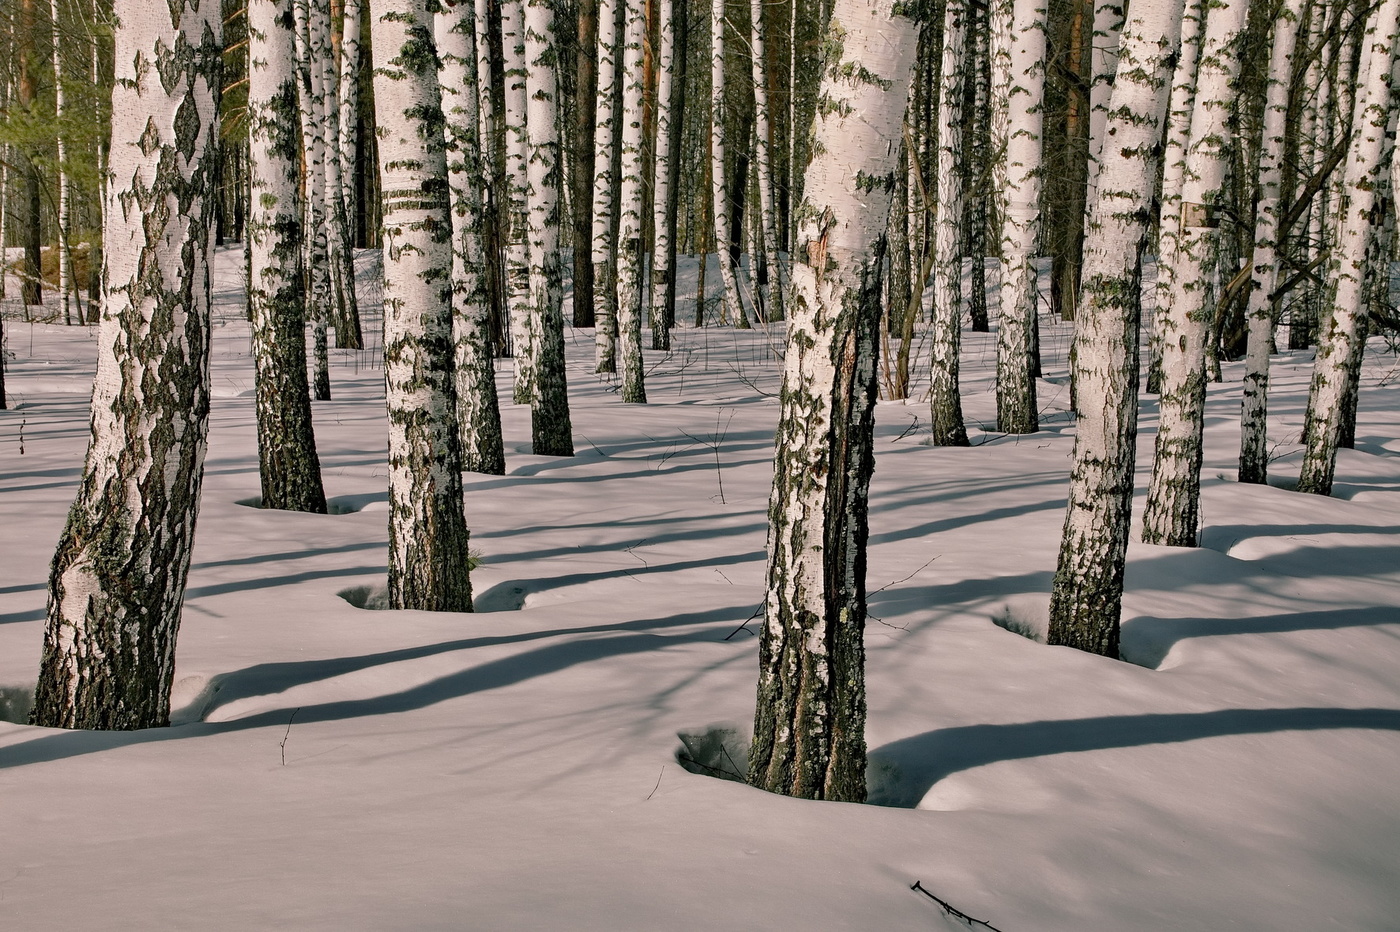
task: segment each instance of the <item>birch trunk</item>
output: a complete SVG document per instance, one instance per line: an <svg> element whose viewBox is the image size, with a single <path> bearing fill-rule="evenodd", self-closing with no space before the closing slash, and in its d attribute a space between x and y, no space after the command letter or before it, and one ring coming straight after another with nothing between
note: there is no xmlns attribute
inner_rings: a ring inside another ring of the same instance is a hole
<svg viewBox="0 0 1400 932"><path fill-rule="evenodd" d="M247 119L252 193L246 225L250 268L249 296L254 364L258 443L263 507L319 513L327 511L315 441L306 366L305 301L302 261L302 231L298 195L299 175L294 21L291 0L250 0L247 8L249 54Z"/></svg>
<svg viewBox="0 0 1400 932"><path fill-rule="evenodd" d="M773 124L770 113L763 17L764 0L751 0L751 56L755 103L755 152L759 215L755 219L761 232L762 262L757 252L750 258L754 268L758 270L758 286L768 320L781 320L784 316L785 276L779 251L778 222L773 188L772 147Z"/></svg>
<svg viewBox="0 0 1400 932"><path fill-rule="evenodd" d="M726 125L727 103L725 97L725 0L711 0L711 177L714 227L723 288L721 321L733 320L736 325L747 317L740 296L732 247L733 239L729 193L726 187L725 159L726 155Z"/></svg>
<svg viewBox="0 0 1400 932"><path fill-rule="evenodd" d="M508 224L505 249L506 303L514 360L514 403L533 405L536 393L535 366L537 347L531 333L532 299L530 260L530 186L527 76L529 72L524 21L524 0L501 0L501 30L504 61L505 198L508 205Z"/></svg>
<svg viewBox="0 0 1400 932"><path fill-rule="evenodd" d="M672 176L679 160L678 146L680 122L676 117L676 108L683 85L675 80L677 23L674 0L659 0L657 9L659 48L657 56L656 129L653 159L653 219L654 242L648 305L653 350L670 350L670 327L674 317L674 262L677 216L676 180Z"/></svg>
<svg viewBox="0 0 1400 932"><path fill-rule="evenodd" d="M1263 485L1267 477L1268 455L1268 414L1269 358L1273 341L1274 293L1278 280L1279 222L1282 206L1280 196L1284 171L1283 156L1287 140L1290 85L1295 71L1294 59L1301 20L1308 0L1284 0L1274 24L1260 152L1257 209L1248 314L1249 327L1243 393L1238 481Z"/></svg>
<svg viewBox="0 0 1400 932"><path fill-rule="evenodd" d="M562 271L559 247L561 166L554 29L553 0L527 0L524 9L525 88L528 101L526 111L529 292L529 306L524 345L517 346L517 360L530 354L532 441L535 455L573 456L564 356L562 302Z"/></svg>
<svg viewBox="0 0 1400 932"><path fill-rule="evenodd" d="M383 189L384 335L385 382L389 429L389 607L437 611L470 611L472 606L468 562L468 532L464 517L453 361L452 294L452 239L443 121L430 0L370 0L371 40L375 55L374 91L379 163Z"/></svg>
<svg viewBox="0 0 1400 932"><path fill-rule="evenodd" d="M1157 274L1154 286L1155 308L1150 329L1150 359L1146 391L1159 394L1162 386L1162 355L1176 267L1176 255L1180 238L1182 196L1194 103L1202 27L1205 14L1204 0L1186 0L1182 24L1180 54L1173 76L1165 136L1161 189L1156 270Z"/></svg>
<svg viewBox="0 0 1400 932"><path fill-rule="evenodd" d="M624 0L624 31L622 65L622 137L621 142L620 217L617 254L617 308L622 380L621 397L625 403L646 403L641 338L643 207L642 160L645 75L643 64L646 24L642 0Z"/></svg>
<svg viewBox="0 0 1400 932"><path fill-rule="evenodd" d="M1199 526L1199 494L1206 387L1206 344L1215 311L1213 279L1219 242L1217 210L1226 203L1225 185L1228 166L1228 122L1236 98L1235 82L1239 68L1239 40L1246 22L1249 0L1210 0L1203 29L1188 147L1186 151L1178 240L1170 268L1171 288L1167 313L1158 317L1162 329L1162 380L1153 471L1144 514L1142 538L1145 543L1185 547L1197 546Z"/></svg>
<svg viewBox="0 0 1400 932"><path fill-rule="evenodd" d="M78 491L52 565L43 654L31 721L43 727L133 729L168 725L176 642L201 490L209 411L209 273L221 66L221 21L217 4L188 2L142 5L124 11L115 36L111 177L104 216L107 259L96 376L91 407L91 438Z"/></svg>
<svg viewBox="0 0 1400 932"><path fill-rule="evenodd" d="M1037 400L1032 361L1037 295L1037 270L1033 260L1039 227L1039 199L1042 153L1045 41L1045 0L996 0L993 35L998 90L994 95L996 144L1004 153L998 192L1002 218L1000 306L997 364L998 430L1008 433L1032 433L1038 430Z"/></svg>
<svg viewBox="0 0 1400 932"><path fill-rule="evenodd" d="M794 796L852 801L865 799L864 681L865 563L868 488L873 466L873 414L879 275L874 248L886 225L891 174L897 167L898 142L917 41L917 24L892 12L887 0L837 0L827 36L822 96L829 103L818 117L815 153L806 173L793 290L771 500L766 615L759 648L760 674L748 779L754 786Z"/></svg>
<svg viewBox="0 0 1400 932"><path fill-rule="evenodd" d="M1090 56L1089 121L1086 203L1092 205L1097 195L1099 168L1102 158L1118 54L1118 46L1124 15L1123 0L1096 0L1093 7L1092 48ZM1086 212L1086 230L1089 219Z"/></svg>
<svg viewBox="0 0 1400 932"><path fill-rule="evenodd" d="M324 203L331 305L334 315L337 347L362 350L364 345L354 285L353 243L343 191L340 132L339 81L332 38L332 25L329 5L317 2L312 9L314 48L313 65L321 69L322 105L319 115L325 130L325 185L321 193Z"/></svg>
<svg viewBox="0 0 1400 932"><path fill-rule="evenodd" d="M484 215L482 201L483 169L476 62L474 5L460 4L438 12L434 20L445 126L448 178L452 199L452 248L453 335L458 429L463 470L485 474L505 475L505 457L489 329L489 307L483 237Z"/></svg>
<svg viewBox="0 0 1400 932"><path fill-rule="evenodd" d="M1359 366L1369 323L1364 311L1364 279L1367 257L1379 218L1378 203L1384 166L1381 159L1389 111L1393 105L1390 75L1400 31L1400 0L1384 0L1371 13L1364 34L1350 145L1342 180L1345 196L1332 239L1328 275L1332 283L1327 317L1320 332L1312 379L1304 437L1305 451L1298 491L1328 496L1332 488L1337 447L1343 427L1343 401Z"/></svg>
<svg viewBox="0 0 1400 932"><path fill-rule="evenodd" d="M617 297L615 268L617 249L612 221L614 210L614 155L619 136L619 115L616 107L619 40L619 15L618 0L599 0L597 104L593 201L592 261L594 272L594 309L596 372L615 373L617 344Z"/></svg>
<svg viewBox="0 0 1400 932"><path fill-rule="evenodd" d="M1050 606L1049 642L1112 657L1118 656L1120 608L1131 513L1137 425L1139 297L1143 254L1147 243L1149 210L1155 185L1157 153L1180 31L1184 0L1136 0L1124 22L1106 136L1116 141L1103 152L1098 197L1094 201L1085 252L1084 282L1077 311L1073 365L1079 416L1077 421L1069 497Z"/></svg>
<svg viewBox="0 0 1400 932"><path fill-rule="evenodd" d="M356 157L359 128L359 77L362 53L362 0L343 0L340 70L338 75L339 89L338 135L340 143L339 154L342 188L342 200L352 232L357 214Z"/></svg>
<svg viewBox="0 0 1400 932"><path fill-rule="evenodd" d="M329 374L327 330L331 315L331 289L324 203L326 144L324 118L324 75L317 58L317 45L313 30L313 6L320 7L311 0L294 0L297 34L296 57L299 76L299 107L302 132L303 185L302 202L304 229L305 268L308 280L308 312L313 324L313 393L316 400L329 400L331 396Z"/></svg>
<svg viewBox="0 0 1400 932"><path fill-rule="evenodd" d="M937 445L967 446L968 439L962 414L959 381L959 365L961 334L961 296L962 258L959 246L963 218L962 201L963 181L959 168L962 157L964 50L966 35L966 8L963 0L945 0L942 49L942 76L938 92L938 198L935 212L931 406L932 442ZM922 279L914 285L917 293L922 291Z"/></svg>
<svg viewBox="0 0 1400 932"><path fill-rule="evenodd" d="M970 164L976 172L968 186L971 194L967 236L971 263L969 311L971 329L976 332L989 332L986 290L986 269L988 226L988 202L990 195L989 149L991 136L990 73L989 10L984 4L973 4L969 10L970 16L969 48L973 61L971 67L973 114L970 124L972 138L968 147Z"/></svg>
<svg viewBox="0 0 1400 932"><path fill-rule="evenodd" d="M59 0L50 0L53 46L53 61L55 104L55 140L57 159L56 169L58 185L57 222L57 243L60 301L65 324L72 324L71 296L74 290L73 286L70 241L71 210L70 205L70 184L67 166L67 141L63 124L66 114L65 75L60 43L61 24Z"/></svg>

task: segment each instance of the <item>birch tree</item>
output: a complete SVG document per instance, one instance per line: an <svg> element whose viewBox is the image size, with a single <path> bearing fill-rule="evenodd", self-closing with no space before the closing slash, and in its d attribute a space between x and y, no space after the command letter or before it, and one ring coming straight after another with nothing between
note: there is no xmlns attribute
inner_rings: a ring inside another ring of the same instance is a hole
<svg viewBox="0 0 1400 932"><path fill-rule="evenodd" d="M370 0L371 37L376 63L373 86L383 198L384 324L385 382L389 429L389 600L390 608L469 612L472 606L468 564L468 532L464 518L453 365L452 289L452 236L442 111L430 0Z"/></svg>
<svg viewBox="0 0 1400 932"><path fill-rule="evenodd" d="M332 293L325 214L325 164L326 156L324 74L318 57L321 52L317 33L319 0L294 0L300 119L302 131L304 256L308 285L308 307L313 326L313 395L318 400L329 400L331 396L327 335L331 312Z"/></svg>
<svg viewBox="0 0 1400 932"><path fill-rule="evenodd" d="M291 0L249 0L247 8L249 55L247 116L249 141L251 192L247 228L250 273L249 292L254 365L258 444L263 507L325 514L326 504L315 443L306 366L305 303L302 262L302 231L298 195L299 175L295 57L295 27Z"/></svg>
<svg viewBox="0 0 1400 932"><path fill-rule="evenodd" d="M618 334L622 373L621 396L625 403L646 403L641 343L642 267L642 223L643 195L642 172L644 72L643 45L646 39L646 21L641 0L624 0L624 26L622 68L622 114L620 208L617 256L617 298Z"/></svg>
<svg viewBox="0 0 1400 932"><path fill-rule="evenodd" d="M1093 5L1092 44L1090 59L1091 82L1089 96L1088 170L1086 184L1086 203L1092 205L1097 194L1099 168L1102 158L1118 54L1119 33L1124 17L1124 0L1095 0ZM1086 228L1089 219L1086 212Z"/></svg>
<svg viewBox="0 0 1400 932"><path fill-rule="evenodd" d="M562 271L559 251L561 164L553 0L526 0L524 11L525 86L527 97L526 117L529 291L529 305L523 345L516 346L517 358L530 354L532 449L536 455L573 456L573 449L564 357L562 303Z"/></svg>
<svg viewBox="0 0 1400 932"><path fill-rule="evenodd" d="M504 476L505 460L494 363L490 349L489 307L483 237L484 215L481 194L484 182L476 64L474 4L459 2L441 9L434 17L446 137L448 177L452 201L452 274L455 383L459 436L463 468L467 471Z"/></svg>
<svg viewBox="0 0 1400 932"><path fill-rule="evenodd" d="M340 83L331 36L332 28L329 4L315 3L312 14L315 56L312 64L320 69L322 93L321 108L318 115L325 129L324 188L320 195L324 202L331 309L334 316L337 347L361 350L364 346L355 287L353 248L342 174L339 95Z"/></svg>
<svg viewBox="0 0 1400 932"><path fill-rule="evenodd" d="M619 39L618 0L599 0L598 29L597 110L595 126L595 156L593 197L592 260L594 276L594 308L596 371L600 373L616 373L617 299L615 264L617 253L612 220L614 212L614 153L620 137L619 117L616 106Z"/></svg>
<svg viewBox="0 0 1400 932"><path fill-rule="evenodd" d="M670 327L674 319L678 178L674 177L680 162L679 144L681 123L679 111L685 83L677 80L676 30L683 27L684 13L679 21L675 14L675 0L658 0L657 9L659 47L657 55L656 128L653 161L653 219L654 241L648 305L653 350L670 350Z"/></svg>
<svg viewBox="0 0 1400 932"><path fill-rule="evenodd" d="M71 299L74 291L70 245L71 208L70 203L70 182L67 161L67 141L63 126L66 114L65 71L60 39L61 29L59 0L50 0L55 104L55 123L56 169L58 186L57 221L57 244L60 303L65 323L72 324Z"/></svg>
<svg viewBox="0 0 1400 932"><path fill-rule="evenodd" d="M723 303L721 309L721 320L731 320L738 324L747 318L739 292L737 273L731 248L733 241L732 217L725 170L727 109L725 67L726 42L725 25L725 0L711 0L711 147L710 162L713 220L723 287Z"/></svg>
<svg viewBox="0 0 1400 932"><path fill-rule="evenodd" d="M1284 154L1287 144L1289 104L1298 35L1307 0L1284 0L1274 23L1260 152L1257 208L1248 313L1248 338L1243 393L1238 481L1262 484L1267 479L1269 357L1273 339L1274 291L1278 282L1278 259Z"/></svg>
<svg viewBox="0 0 1400 932"><path fill-rule="evenodd" d="M1329 312L1319 336L1304 434L1305 450L1298 491L1322 495L1330 494L1335 470L1336 452L1343 424L1343 399L1357 375L1368 327L1363 298L1367 257L1379 218L1378 199L1385 186L1380 182L1385 168L1381 159L1389 111L1393 105L1390 75L1400 33L1400 0L1383 0L1372 11L1365 25L1349 149L1342 178L1344 198L1331 242Z"/></svg>
<svg viewBox="0 0 1400 932"><path fill-rule="evenodd" d="M1179 45L1183 0L1135 0L1123 26L1106 136L1114 140L1104 151L1085 249L1084 280L1077 309L1073 364L1078 411L1068 503L1050 603L1049 642L1112 657L1117 657L1124 567L1130 524L1137 427L1139 310L1142 264L1157 169L1156 160L1174 61Z"/></svg>
<svg viewBox="0 0 1400 932"><path fill-rule="evenodd" d="M501 31L504 71L505 188L502 194L508 206L505 252L506 302L514 359L514 403L532 405L535 395L535 359L537 350L531 341L532 300L530 258L530 143L527 110L528 106L527 76L529 71L526 44L523 0L501 0Z"/></svg>
<svg viewBox="0 0 1400 932"><path fill-rule="evenodd" d="M935 211L931 405L932 441L939 445L967 446L968 439L961 409L959 366L961 338L961 291L962 261L960 242L963 217L963 180L958 169L962 159L963 79L965 74L966 8L964 0L945 0L942 51L942 76L938 91L938 129L937 202ZM922 291L922 280L914 285L917 293Z"/></svg>
<svg viewBox="0 0 1400 932"><path fill-rule="evenodd" d="M873 467L873 412L880 276L874 245L884 231L918 33L917 24L885 0L836 0L828 31L814 156L806 172L795 263L770 512L766 613L759 649L760 673L748 778L754 786L799 797L863 801L866 794L864 663L865 561L868 487Z"/></svg>
<svg viewBox="0 0 1400 932"><path fill-rule="evenodd" d="M1143 521L1143 542L1173 546L1196 546L1199 525L1199 491L1206 388L1205 346L1215 306L1211 281L1218 238L1217 210L1223 205L1228 164L1228 120L1232 111L1239 65L1238 40L1246 21L1249 0L1212 0L1206 9L1188 144L1185 155L1180 224L1171 272L1171 288L1167 313L1159 316L1162 332L1162 380L1154 463Z"/></svg>
<svg viewBox="0 0 1400 932"><path fill-rule="evenodd" d="M342 199L347 218L347 226L353 230L357 209L357 161L356 156L359 121L359 75L361 66L362 24L363 9L362 0L343 0L340 67L338 75L339 89L338 135L340 143L339 154L342 188Z"/></svg>
<svg viewBox="0 0 1400 932"><path fill-rule="evenodd" d="M755 156L759 214L756 227L761 231L762 257L755 251L751 256L751 263L757 270L758 286L767 320L783 319L784 313L783 303L786 284L779 251L778 223L773 184L772 138L774 126L770 111L763 13L764 0L750 0L751 24L750 47L755 105Z"/></svg>
<svg viewBox="0 0 1400 932"><path fill-rule="evenodd" d="M1042 150L1045 43L1045 0L995 0L994 11L994 128L996 144L1003 151L997 188L1002 224L1000 323L998 333L997 374L998 430L1009 433L1032 433L1039 429L1034 375L1031 359L1036 310L1037 273L1033 258L1039 226L1039 199Z"/></svg>
<svg viewBox="0 0 1400 932"><path fill-rule="evenodd" d="M116 32L110 181L103 215L107 259L91 417L91 436L78 492L52 563L43 653L32 716L35 725L70 728L133 729L168 725L176 642L200 496L209 412L210 262L217 114L221 81L221 20L217 4L187 0L182 3L137 5L124 10Z"/></svg>

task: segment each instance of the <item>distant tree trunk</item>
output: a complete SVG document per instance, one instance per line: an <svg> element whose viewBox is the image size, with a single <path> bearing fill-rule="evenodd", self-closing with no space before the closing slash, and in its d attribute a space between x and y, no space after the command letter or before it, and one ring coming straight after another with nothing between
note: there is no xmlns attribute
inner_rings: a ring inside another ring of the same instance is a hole
<svg viewBox="0 0 1400 932"><path fill-rule="evenodd" d="M340 131L339 80L332 38L332 23L328 6L318 3L313 15L315 47L314 65L322 70L322 109L319 115L325 130L325 184L321 196L324 200L331 304L338 348L363 349L364 344L354 284L353 240L344 195L344 181L342 174Z"/></svg>
<svg viewBox="0 0 1400 932"><path fill-rule="evenodd" d="M22 290L22 303L26 306L42 306L42 208L39 170L32 158L25 156L20 200L21 206L20 222L22 229L24 256L21 266ZM17 101L22 111L29 113L34 106L37 94L36 78L34 71L37 66L35 45L36 25L35 0L21 0L18 55Z"/></svg>
<svg viewBox="0 0 1400 932"><path fill-rule="evenodd" d="M597 103L594 162L592 246L596 371L602 373L616 373L617 332L616 245L612 220L614 212L614 153L620 139L620 117L616 104L620 45L619 36L619 0L599 0Z"/></svg>
<svg viewBox="0 0 1400 932"><path fill-rule="evenodd" d="M1183 188L1186 169L1186 154L1189 147L1202 29L1206 12L1205 0L1186 0L1181 28L1180 54L1174 69L1165 134L1160 201L1156 271L1157 275L1154 287L1155 307L1150 328L1149 364L1146 391L1152 395L1162 391L1163 346L1174 286L1175 258L1180 239Z"/></svg>
<svg viewBox="0 0 1400 932"><path fill-rule="evenodd" d="M969 122L971 137L968 147L970 209L968 213L967 250L971 257L969 305L970 327L975 332L988 332L990 328L987 305L985 272L988 249L988 202L991 196L989 153L991 128L990 79L989 9L987 4L972 3L969 9L969 77L972 82L973 115Z"/></svg>
<svg viewBox="0 0 1400 932"><path fill-rule="evenodd" d="M966 7L963 0L945 0L943 31L941 78L938 83L938 198L936 207L934 241L934 287L931 404L932 442L938 445L965 446L969 443L961 409L959 374L962 316L960 232L963 224L962 179L959 169L963 157L962 122L963 79L965 72Z"/></svg>
<svg viewBox="0 0 1400 932"><path fill-rule="evenodd" d="M329 400L331 396L326 332L332 315L332 293L325 213L325 165L327 153L325 129L325 89L319 37L319 0L295 0L299 99L302 133L304 237L305 264L308 280L308 307L313 326L313 394L316 400Z"/></svg>
<svg viewBox="0 0 1400 932"><path fill-rule="evenodd" d="M1105 147L1085 252L1084 280L1077 312L1073 365L1079 414L1076 430L1068 504L1051 598L1048 641L1111 657L1117 657L1123 578L1131 512L1137 424L1139 302L1143 253L1147 243L1149 211L1157 175L1156 156L1180 34L1183 0L1135 0L1124 24L1106 134L1115 144Z"/></svg>
<svg viewBox="0 0 1400 932"><path fill-rule="evenodd" d="M530 256L530 144L527 112L529 105L527 78L529 72L524 17L524 0L501 0L501 31L504 62L504 119L506 186L503 195L508 205L508 221L505 251L506 303L514 360L514 403L532 404L536 394L535 365L538 349L531 334L532 302Z"/></svg>
<svg viewBox="0 0 1400 932"><path fill-rule="evenodd" d="M1223 205L1228 164L1227 123L1236 98L1235 82L1239 71L1239 41L1247 18L1248 0L1211 0L1204 25L1182 195L1179 237L1171 271L1172 287L1167 314L1158 316L1164 326L1162 380L1154 463L1144 514L1142 536L1145 543L1185 547L1197 546L1199 530L1199 495L1206 389L1205 348L1216 305L1212 280L1219 238L1216 211Z"/></svg>
<svg viewBox="0 0 1400 932"><path fill-rule="evenodd" d="M442 110L429 0L371 0L371 39L375 57L374 91L380 172L383 186L384 321L385 382L389 429L389 607L437 611L471 611L472 605L468 563L468 530L464 519L453 360L452 293L452 235Z"/></svg>
<svg viewBox="0 0 1400 932"><path fill-rule="evenodd" d="M71 299L74 293L73 276L70 247L71 208L70 203L70 183L67 162L67 141L63 123L66 115L65 72L60 42L61 25L59 0L50 0L55 100L55 139L57 158L58 202L56 206L56 248L58 261L60 302L65 323L72 325Z"/></svg>
<svg viewBox="0 0 1400 932"><path fill-rule="evenodd" d="M645 403L641 334L643 232L642 228L643 188L642 170L644 73L642 48L646 38L646 25L642 0L624 0L624 32L621 76L623 84L620 203L620 218L617 255L617 293L618 327L622 371L621 398L626 403Z"/></svg>
<svg viewBox="0 0 1400 932"><path fill-rule="evenodd" d="M338 93L339 105L338 120L339 154L342 188L342 195L352 247L354 244L354 219L358 214L356 173L359 166L357 159L359 125L359 79L362 55L362 0L343 0L340 70L338 76Z"/></svg>
<svg viewBox="0 0 1400 932"><path fill-rule="evenodd" d="M573 287L573 326L577 328L595 327L595 289L592 257L593 197L598 89L598 67L597 48L599 19L598 0L579 0L577 17L575 89L577 97L573 110L571 130L574 158L572 197ZM664 31L662 37L663 43L669 38Z"/></svg>
<svg viewBox="0 0 1400 932"><path fill-rule="evenodd" d="M779 252L778 222L773 185L772 139L774 126L770 113L763 16L764 0L750 0L751 16L750 48L755 102L755 157L759 215L755 219L761 234L762 254L754 250L750 262L757 271L757 286L762 298L767 320L778 320L784 317L784 296L786 284Z"/></svg>
<svg viewBox="0 0 1400 932"><path fill-rule="evenodd" d="M559 247L561 168L562 148L559 135L557 79L553 0L526 0L524 11L525 88L527 97L526 132L528 167L528 211L529 313L525 346L517 347L517 360L528 351L531 355L530 376L531 381L532 449L536 455L567 456L574 455L565 368L562 307L562 273Z"/></svg>
<svg viewBox="0 0 1400 932"><path fill-rule="evenodd" d="M221 83L221 18L217 3L147 4L124 10L116 34L112 175L104 232L108 261L91 416L92 433L79 488L52 565L43 655L31 721L41 727L135 729L168 725L176 641L200 498L209 409L209 264L217 141L215 121Z"/></svg>
<svg viewBox="0 0 1400 932"><path fill-rule="evenodd" d="M793 288L771 502L766 616L759 647L759 682L748 779L755 787L799 797L863 802L866 795L864 649L867 498L873 463L873 412L880 278L875 246L885 229L891 174L897 167L898 141L919 34L915 21L892 12L888 0L837 0L828 35L834 38L821 89L827 105L817 119L816 152L807 170L793 275Z"/></svg>
<svg viewBox="0 0 1400 932"><path fill-rule="evenodd" d="M682 99L683 81L677 81L676 31L686 17L675 17L674 0L659 0L657 13L660 44L657 60L657 120L653 164L653 216L654 244L648 305L653 350L670 350L670 329L674 320L675 279L674 270L677 217L677 179L673 177L680 156L679 139L680 122L677 105Z"/></svg>
<svg viewBox="0 0 1400 932"><path fill-rule="evenodd" d="M1346 199L1332 238L1328 277L1332 282L1329 313L1320 332L1304 433L1305 451L1298 491L1326 496L1331 493L1338 443L1343 427L1343 402L1350 385L1356 380L1368 328L1363 299L1364 277L1371 240L1376 234L1378 196L1383 189L1381 157L1391 100L1390 73L1400 29L1400 0L1383 0L1372 12L1366 25L1352 121L1352 136L1342 181Z"/></svg>
<svg viewBox="0 0 1400 932"><path fill-rule="evenodd" d="M1238 481L1259 484L1266 482L1269 450L1267 442L1269 359L1273 341L1274 293L1278 280L1279 223L1282 204L1280 195L1284 168L1283 155L1286 143L1290 88L1294 72L1295 49L1302 17L1308 0L1284 0L1274 26L1260 153L1257 214L1252 263L1252 288L1249 298L1249 328L1243 393Z"/></svg>
<svg viewBox="0 0 1400 932"><path fill-rule="evenodd" d="M294 21L291 0L248 0L249 60L247 121L251 162L252 194L247 226L250 267L249 295L255 376L259 458L263 507L325 514L326 504L314 435L306 364L305 307L302 262L302 228L298 203L297 110Z"/></svg>
<svg viewBox="0 0 1400 932"><path fill-rule="evenodd" d="M727 102L725 96L725 0L711 0L711 151L710 155L714 229L724 291L720 316L722 321L746 321L746 314L740 297L732 245L734 241L730 195L726 187L725 159L726 151Z"/></svg>
<svg viewBox="0 0 1400 932"><path fill-rule="evenodd" d="M1086 204L1092 205L1097 195L1099 170L1102 159L1118 55L1119 35L1123 23L1125 6L1122 0L1094 0L1090 66L1091 74L1088 141L1089 145L1088 171L1086 187Z"/></svg>
<svg viewBox="0 0 1400 932"><path fill-rule="evenodd" d="M447 145L447 163L452 200L453 243L453 326L457 415L463 470L485 474L505 475L505 458L489 328L489 300L482 230L484 217L481 195L485 179L480 128L475 39L475 6L462 3L435 14L435 35L440 63L440 75Z"/></svg>

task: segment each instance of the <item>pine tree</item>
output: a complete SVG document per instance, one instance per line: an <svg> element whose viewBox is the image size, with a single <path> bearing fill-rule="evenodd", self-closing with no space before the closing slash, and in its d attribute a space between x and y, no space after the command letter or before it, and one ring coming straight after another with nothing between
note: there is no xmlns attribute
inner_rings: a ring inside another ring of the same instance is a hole
<svg viewBox="0 0 1400 932"><path fill-rule="evenodd" d="M464 517L453 364L452 293L452 237L444 130L430 0L371 0L371 40L375 55L374 93L379 165L383 188L384 326L385 385L389 427L389 607L444 611L472 610L468 562L468 532Z"/></svg>
<svg viewBox="0 0 1400 932"><path fill-rule="evenodd" d="M826 104L817 120L815 153L806 173L795 263L770 515L767 608L759 649L760 669L749 779L754 786L794 796L862 802L865 797L864 681L865 565L868 487L873 467L873 413L880 271L875 246L884 231L918 32L915 21L892 11L888 0L836 0L826 38L827 56L821 91Z"/></svg>
<svg viewBox="0 0 1400 932"><path fill-rule="evenodd" d="M1077 310L1073 365L1078 411L1068 503L1050 605L1049 641L1112 657L1117 657L1123 578L1131 514L1137 426L1138 338L1142 259L1147 244L1148 220L1157 171L1156 159L1174 61L1179 45L1183 0L1135 0L1123 26L1106 136L1115 142L1104 151L1085 249L1084 281Z"/></svg>
<svg viewBox="0 0 1400 932"><path fill-rule="evenodd" d="M116 34L110 188L103 218L107 257L97 371L91 407L91 438L77 495L52 565L43 655L31 721L47 727L133 729L167 725L178 629L200 496L209 412L209 269L217 140L215 120L221 85L221 20L218 4L189 1L124 8Z"/></svg>

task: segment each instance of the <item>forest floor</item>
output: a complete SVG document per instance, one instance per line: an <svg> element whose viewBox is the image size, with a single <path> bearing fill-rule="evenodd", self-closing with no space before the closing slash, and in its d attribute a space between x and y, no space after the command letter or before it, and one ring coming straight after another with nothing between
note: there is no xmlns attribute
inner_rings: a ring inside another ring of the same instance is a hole
<svg viewBox="0 0 1400 932"><path fill-rule="evenodd" d="M15 929L968 929L912 884L1005 932L1112 930L1395 930L1400 907L1400 406L1396 356L1377 343L1366 364L1356 449L1341 451L1335 497L1292 493L1311 353L1275 356L1271 436L1279 443L1270 486L1234 483L1241 367L1230 363L1208 399L1201 549L1130 546L1121 662L1042 644L1020 634L1043 629L1064 508L1073 426L1065 410L1068 326L1045 320L1044 430L1021 438L990 433L994 342L967 333L963 384L974 447L928 447L926 402L881 402L871 511L868 740L872 806L797 801L687 771L737 769L752 712L781 339L778 332L681 328L671 354L647 352L649 406L622 406L610 382L591 373L592 332L568 332L576 458L532 456L527 408L503 403L508 476L467 476L477 615L369 611L386 576L385 426L377 349L333 352L334 399L314 409L331 516L260 510L250 359L237 251L221 253L213 360L214 400L203 502L179 645L175 726L136 733L59 732L0 722L0 916ZM0 413L0 683L10 719L21 719L40 656L47 567L81 470L94 351L92 329L7 321L10 409ZM1155 397L1145 396L1139 445L1143 487L1155 430ZM377 327L371 274L366 319Z"/></svg>

